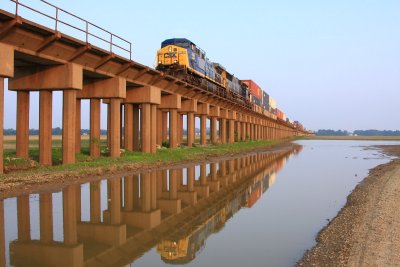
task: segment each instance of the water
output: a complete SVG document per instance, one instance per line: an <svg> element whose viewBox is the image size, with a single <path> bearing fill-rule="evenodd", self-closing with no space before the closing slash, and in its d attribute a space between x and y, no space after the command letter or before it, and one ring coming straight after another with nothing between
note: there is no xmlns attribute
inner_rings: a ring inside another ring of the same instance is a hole
<svg viewBox="0 0 400 267"><path fill-rule="evenodd" d="M365 149L371 145L396 144L400 142L354 141L300 141L293 148L241 157L230 160L190 166L182 169L162 170L151 173L135 174L124 177L70 186L59 192L45 192L5 199L2 203L4 207L4 223L0 220L0 230L4 229L4 237L0 237L0 260L8 266L44 266L52 264L58 266L163 266L173 264L184 264L191 266L293 266L301 257L305 250L313 246L316 233L334 217L346 201L346 197L367 174L370 168L389 161L388 157L373 149Z"/></svg>

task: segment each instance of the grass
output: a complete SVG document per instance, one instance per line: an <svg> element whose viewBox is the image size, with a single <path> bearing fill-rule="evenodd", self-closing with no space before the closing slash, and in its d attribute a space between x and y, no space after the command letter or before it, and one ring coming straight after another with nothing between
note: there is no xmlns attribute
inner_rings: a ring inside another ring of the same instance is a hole
<svg viewBox="0 0 400 267"><path fill-rule="evenodd" d="M297 139L304 140L365 140L365 141L369 140L396 141L400 141L400 136L308 136L304 137L300 137Z"/></svg>
<svg viewBox="0 0 400 267"><path fill-rule="evenodd" d="M179 162L198 160L202 160L210 157L228 154L235 154L273 145L279 143L278 141L253 141L239 142L232 144L225 144L201 146L197 145L191 148L185 147L174 149L168 149L164 148L158 149L156 154L144 154L140 152L123 152L120 158L109 158L104 152L100 158L94 159L89 156L88 142L83 141L81 153L76 154L76 164L61 165L62 155L61 146L54 146L52 152L53 166L43 166L37 163L39 154L38 148L34 148L30 149L30 160L15 158L15 149L6 149L4 152L5 166L8 173L0 176L35 176L47 173L55 173L55 172L73 175L80 175L99 174L102 172L112 172L135 169L145 166L158 165L164 165ZM105 140L101 140L101 149L103 152L106 148ZM53 140L56 144L61 140Z"/></svg>

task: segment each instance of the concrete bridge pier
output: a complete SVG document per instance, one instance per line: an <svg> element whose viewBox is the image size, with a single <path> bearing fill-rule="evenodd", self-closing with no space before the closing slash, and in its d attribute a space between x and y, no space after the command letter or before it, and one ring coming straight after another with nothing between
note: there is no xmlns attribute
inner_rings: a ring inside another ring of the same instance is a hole
<svg viewBox="0 0 400 267"><path fill-rule="evenodd" d="M10 78L14 76L14 47L0 43L0 174L4 172L3 151L3 140L4 118L4 86L5 78Z"/></svg>
<svg viewBox="0 0 400 267"><path fill-rule="evenodd" d="M21 158L28 159L29 157L29 113L30 95L30 91L17 91L17 112L16 117L17 115L16 126L16 156Z"/></svg>
<svg viewBox="0 0 400 267"><path fill-rule="evenodd" d="M227 142L228 137L227 124L227 120L229 117L229 111L226 109L220 109L220 140L222 144L228 143Z"/></svg>
<svg viewBox="0 0 400 267"><path fill-rule="evenodd" d="M124 146L125 150L129 151L133 151L133 106L134 104L129 103L125 103L124 106Z"/></svg>
<svg viewBox="0 0 400 267"><path fill-rule="evenodd" d="M166 141L163 138L163 113L164 113L161 109L157 109L156 114L157 118L157 127L156 140L156 144L160 146L162 145L163 141Z"/></svg>
<svg viewBox="0 0 400 267"><path fill-rule="evenodd" d="M178 109L181 109L181 96L179 95L162 95L161 98L161 103L159 107L161 109L167 109L169 112L169 144L170 148L177 148L178 144Z"/></svg>
<svg viewBox="0 0 400 267"><path fill-rule="evenodd" d="M217 106L210 106L210 114L209 112L210 122L211 138L211 142L212 144L216 144L218 143L217 130L217 121L219 116L220 118L220 108Z"/></svg>
<svg viewBox="0 0 400 267"><path fill-rule="evenodd" d="M180 112L178 112L177 119L177 142L178 146L182 144L183 142L183 117L184 115Z"/></svg>
<svg viewBox="0 0 400 267"><path fill-rule="evenodd" d="M9 82L9 90L29 92L29 91L36 90L40 92L39 101L39 163L46 165L52 165L52 159L52 90L63 90L63 147L63 164L75 163L75 140L76 134L75 130L76 124L75 118L76 106L76 97L77 91L81 91L83 87L82 82L83 72L82 67L71 63L67 64L41 67L16 67L14 76ZM26 140L29 135L29 125L27 121L29 118L27 111L26 117L21 119L18 132L18 151L21 155L26 156L28 148L26 147L28 143ZM29 96L23 93L19 93L17 97L20 109L25 111L29 106Z"/></svg>
<svg viewBox="0 0 400 267"><path fill-rule="evenodd" d="M133 150L137 151L139 147L139 112L137 104L141 106L140 114L141 118L140 122L141 144L141 151L144 153L156 153L157 143L157 109L161 102L161 91L159 88L151 86L145 86L141 87L128 87L126 91L126 97L123 101L124 104L132 104L133 113L132 118L132 129L130 129L125 139L129 139L133 138L132 145ZM129 140L127 144L131 144Z"/></svg>
<svg viewBox="0 0 400 267"><path fill-rule="evenodd" d="M228 116L228 122L229 126L228 133L228 142L229 144L233 144L235 141L235 127L236 113L233 111L229 111Z"/></svg>
<svg viewBox="0 0 400 267"><path fill-rule="evenodd" d="M207 115L211 114L210 113L210 105L206 103L198 103L197 108L197 113L196 113L200 118L200 145L206 145L207 143L207 136L206 129Z"/></svg>
<svg viewBox="0 0 400 267"><path fill-rule="evenodd" d="M190 99L186 99L181 101L181 107L180 111L186 113L187 115L187 146L191 148L195 140L195 114L197 111L197 100Z"/></svg>

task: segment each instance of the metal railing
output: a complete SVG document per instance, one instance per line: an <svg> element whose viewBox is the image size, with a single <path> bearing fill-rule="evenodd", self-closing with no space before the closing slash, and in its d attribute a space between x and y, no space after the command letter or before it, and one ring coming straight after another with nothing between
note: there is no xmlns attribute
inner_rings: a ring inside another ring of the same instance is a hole
<svg viewBox="0 0 400 267"><path fill-rule="evenodd" d="M43 3L50 7L54 8L55 13L54 16L46 14L27 5L23 3L19 0L9 0L15 3L15 15L18 16L19 10L22 7L41 15L52 20L54 20L55 24L54 30L57 31L60 25L64 25L73 29L81 32L85 34L86 38L86 43L89 43L89 37L92 37L105 43L109 45L109 51L113 54L113 48L117 48L129 53L129 59L132 60L132 46L131 42L100 27L67 11L56 6L46 1L42 0L37 0ZM60 19L60 14L64 14L80 21L85 24L85 28L83 30L81 27L75 26L67 22ZM107 36L99 36L89 31L91 27L95 28L103 33ZM124 45L115 43L116 40L121 42Z"/></svg>

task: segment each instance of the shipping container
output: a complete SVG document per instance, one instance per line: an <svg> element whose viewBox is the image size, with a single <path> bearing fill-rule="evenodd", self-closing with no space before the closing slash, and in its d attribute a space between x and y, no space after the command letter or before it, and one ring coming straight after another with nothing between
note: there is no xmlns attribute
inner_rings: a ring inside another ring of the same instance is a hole
<svg viewBox="0 0 400 267"><path fill-rule="evenodd" d="M269 110L269 96L264 90L263 92L263 107L265 110Z"/></svg>
<svg viewBox="0 0 400 267"><path fill-rule="evenodd" d="M278 119L284 121L284 114L281 110L277 108L276 110L276 114Z"/></svg>
<svg viewBox="0 0 400 267"><path fill-rule="evenodd" d="M262 98L263 98L261 86L260 88L254 81L250 80L242 80L242 82L246 84L248 86L250 94L256 97L258 100L260 104L258 105L261 105Z"/></svg>
<svg viewBox="0 0 400 267"><path fill-rule="evenodd" d="M272 109L276 109L277 107L275 99L273 99L270 95L269 100L269 105Z"/></svg>

